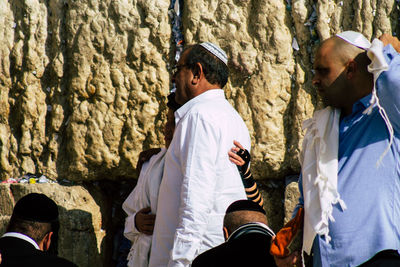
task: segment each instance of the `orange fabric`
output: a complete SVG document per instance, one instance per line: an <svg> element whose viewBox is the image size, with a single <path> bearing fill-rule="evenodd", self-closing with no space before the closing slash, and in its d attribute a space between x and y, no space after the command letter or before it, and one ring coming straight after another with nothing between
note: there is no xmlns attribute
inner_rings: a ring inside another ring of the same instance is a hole
<svg viewBox="0 0 400 267"><path fill-rule="evenodd" d="M281 257L285 257L289 255L293 252L297 250L301 250L302 244L302 238L304 219L304 212L303 207L300 207L295 217L291 220L276 234L275 238L272 242L270 252L273 256Z"/></svg>

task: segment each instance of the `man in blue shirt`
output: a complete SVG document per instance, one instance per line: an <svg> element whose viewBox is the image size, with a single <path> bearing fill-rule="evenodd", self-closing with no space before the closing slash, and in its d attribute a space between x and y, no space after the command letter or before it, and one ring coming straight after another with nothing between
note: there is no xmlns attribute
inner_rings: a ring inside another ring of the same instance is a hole
<svg viewBox="0 0 400 267"><path fill-rule="evenodd" d="M370 107L374 84L374 76L367 70L370 61L365 51L354 49L354 45L336 36L327 39L320 45L315 58L313 83L326 106L340 110L338 131L337 178L337 195L345 204L345 208L337 202L333 202L331 214L334 219L329 221L329 241L326 235L317 234L312 245L313 266L333 267L356 266L365 263L365 266L400 266L399 253L400 247L400 100L400 43L398 39L388 35L384 35L379 38L384 43L383 56L389 68L380 74L376 82L376 91L379 104L373 102L369 114L364 111ZM276 260L278 266L292 266L300 258L294 253L288 257ZM299 180L300 194L299 205L304 205L303 179ZM381 115L380 106L385 110L386 115ZM385 123L384 117L389 118ZM390 124L393 128L392 134Z"/></svg>

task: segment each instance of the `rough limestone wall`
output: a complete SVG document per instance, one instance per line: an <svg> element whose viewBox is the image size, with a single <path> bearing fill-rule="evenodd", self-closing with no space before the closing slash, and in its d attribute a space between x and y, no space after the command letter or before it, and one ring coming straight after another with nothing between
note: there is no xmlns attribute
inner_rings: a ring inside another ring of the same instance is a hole
<svg viewBox="0 0 400 267"><path fill-rule="evenodd" d="M2 179L20 176L28 172L44 174L53 179L60 177L76 180L89 180L99 178L134 177L134 168L137 156L144 146L159 145L162 138L161 129L165 104L160 102L169 91L169 77L167 66L170 49L170 26L167 13L169 2L156 0L83 1L67 0L52 1L24 0L12 1L0 0L0 85L1 89L0 108L0 174Z"/></svg>
<svg viewBox="0 0 400 267"><path fill-rule="evenodd" d="M143 149L162 145L162 123L165 118L165 97L170 89L168 67L172 63L171 28L168 12L169 1L159 0L58 0L51 1L29 0L0 1L0 178L18 177L28 172L44 174L51 178L66 178L77 181L128 178L137 177L134 173L138 153ZM376 37L385 32L399 34L399 0L319 0L273 0L186 0L183 11L183 32L186 43L213 41L226 50L230 58L231 78L225 94L245 119L252 136L253 171L263 186L266 205L272 208L271 217L283 217L283 199L275 200L275 194L283 197L284 177L299 172L298 155L302 139L301 122L310 116L319 103L311 84L313 55L319 41L337 32L350 29L360 31L370 38ZM300 48L295 49L294 38Z"/></svg>
<svg viewBox="0 0 400 267"><path fill-rule="evenodd" d="M169 1L120 0L116 1L76 0L42 1L36 0L0 1L0 95L0 174L2 179L19 176L27 172L45 174L52 178L68 178L79 181L103 178L134 177L134 168L138 153L144 148L161 145L165 105L163 101L170 88L168 66L171 62L171 28L168 13ZM378 36L384 32L399 32L398 0L367 1L363 0L343 1L288 1L189 0L184 2L183 19L183 32L186 43L213 41L226 50L230 58L231 79L226 91L227 96L243 116L251 132L253 144L254 171L259 178L280 178L299 171L298 156L301 137L301 121L311 116L318 102L310 83L313 51L320 40L342 30L352 29L360 31L370 38ZM291 48L294 37L298 41L299 51ZM315 11L315 21L309 21Z"/></svg>
<svg viewBox="0 0 400 267"><path fill-rule="evenodd" d="M291 78L295 71L295 64L292 48L292 35L286 9L285 1L198 1L187 1L184 14L184 35L189 43L210 40L217 43L228 52L232 74L231 82L227 87L227 95L235 105L245 120L252 136L253 146L252 155L256 173L263 177L281 177L288 169L287 163L293 158L296 146L290 141L292 120L292 87L294 83ZM308 108L312 107L309 102L305 104ZM298 116L305 116L303 112Z"/></svg>

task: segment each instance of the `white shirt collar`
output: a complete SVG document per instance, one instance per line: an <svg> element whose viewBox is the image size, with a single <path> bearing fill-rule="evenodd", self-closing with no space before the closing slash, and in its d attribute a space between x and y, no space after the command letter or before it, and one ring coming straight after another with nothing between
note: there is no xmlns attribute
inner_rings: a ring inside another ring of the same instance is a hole
<svg viewBox="0 0 400 267"><path fill-rule="evenodd" d="M40 249L37 243L31 238L30 237L20 233L14 232L7 232L1 237L13 237L17 238L22 239L32 244L36 249L40 250Z"/></svg>
<svg viewBox="0 0 400 267"><path fill-rule="evenodd" d="M235 230L231 233L226 241L227 242L229 241L232 236L234 236L235 233L250 225L258 225L264 228L270 233L272 237L276 235L275 234L272 229L265 224L260 222L254 222L250 223L247 223L243 225L242 225Z"/></svg>
<svg viewBox="0 0 400 267"><path fill-rule="evenodd" d="M187 102L175 112L175 123L178 124L178 123L187 113L193 106L200 102L206 101L206 100L210 99L221 98L225 98L224 91L221 89L210 89L199 95L191 99Z"/></svg>

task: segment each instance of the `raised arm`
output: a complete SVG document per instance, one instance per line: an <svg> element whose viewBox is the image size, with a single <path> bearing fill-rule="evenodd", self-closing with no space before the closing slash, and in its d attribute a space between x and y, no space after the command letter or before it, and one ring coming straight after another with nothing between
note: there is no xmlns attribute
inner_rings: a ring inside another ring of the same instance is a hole
<svg viewBox="0 0 400 267"><path fill-rule="evenodd" d="M383 50L385 59L389 66L388 70L381 73L377 80L377 93L379 98L379 102L386 112L393 127L395 132L399 133L400 131L400 62L400 41L395 37L391 36L387 34L383 34L379 39L386 45Z"/></svg>
<svg viewBox="0 0 400 267"><path fill-rule="evenodd" d="M389 44L391 44L394 49L399 53L400 53L400 40L398 38L385 33L379 37L379 40L381 40L385 46Z"/></svg>
<svg viewBox="0 0 400 267"><path fill-rule="evenodd" d="M245 190L247 198L258 204L263 208L263 199L258 189L257 184L254 179L251 173L250 168L250 163L251 157L249 152L245 149L242 146L239 142L234 140L233 142L235 146L228 153L230 161L236 164L240 174Z"/></svg>

